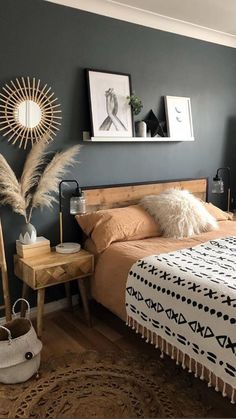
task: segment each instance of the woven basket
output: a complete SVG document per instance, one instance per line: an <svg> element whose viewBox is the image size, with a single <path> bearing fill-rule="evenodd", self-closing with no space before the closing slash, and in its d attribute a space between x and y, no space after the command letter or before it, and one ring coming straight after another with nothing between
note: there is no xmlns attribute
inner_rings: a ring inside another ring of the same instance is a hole
<svg viewBox="0 0 236 419"><path fill-rule="evenodd" d="M33 376L38 371L40 364L40 355L42 348L42 343L38 338L29 318L16 318L0 327L0 382L6 384L12 384L24 382ZM15 315L15 307L18 302L23 300L28 306L28 316L30 313L30 307L28 302L23 299L18 299L13 306L13 315Z"/></svg>

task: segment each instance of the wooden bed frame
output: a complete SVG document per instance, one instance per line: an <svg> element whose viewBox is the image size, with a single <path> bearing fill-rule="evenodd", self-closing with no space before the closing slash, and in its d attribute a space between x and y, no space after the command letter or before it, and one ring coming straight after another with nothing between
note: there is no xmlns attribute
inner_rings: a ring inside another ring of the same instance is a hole
<svg viewBox="0 0 236 419"><path fill-rule="evenodd" d="M118 207L122 207L138 203L140 199L147 195L158 194L170 188L175 188L186 189L193 193L196 196L206 202L208 198L208 178L199 178L197 179L187 179L163 181L142 182L138 183L129 184L109 185L101 186L83 187L84 195L85 193L87 212L94 211L101 209L105 209Z"/></svg>
<svg viewBox="0 0 236 419"><path fill-rule="evenodd" d="M85 193L87 212L89 212L104 209L128 206L128 205L137 204L145 195L158 194L170 188L175 188L186 189L202 200L208 202L208 178L197 178L195 179L186 179L163 181L142 182L138 183L113 185L97 186L83 187L84 195ZM228 396L231 400L232 404L236 402L236 392L228 385L224 385L223 381L211 373L210 378L209 377L209 370L198 363L193 364L190 359L178 350L178 356L176 349L159 336L158 339L158 347L178 363L183 363L183 368L188 368L189 372L193 372L195 376L207 381L208 385L222 392L223 396ZM144 332L144 335L148 341L149 336Z"/></svg>

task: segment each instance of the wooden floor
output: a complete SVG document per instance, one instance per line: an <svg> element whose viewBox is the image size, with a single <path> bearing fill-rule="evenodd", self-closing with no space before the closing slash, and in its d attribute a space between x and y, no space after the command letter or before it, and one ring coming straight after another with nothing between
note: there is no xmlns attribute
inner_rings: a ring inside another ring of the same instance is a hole
<svg viewBox="0 0 236 419"><path fill-rule="evenodd" d="M42 361L53 355L55 356L63 355L67 352L81 352L86 350L109 351L131 351L136 354L140 352L159 357L160 355L159 350L155 349L153 345L147 344L144 340L125 325L122 321L97 304L93 309L93 324L91 328L88 328L84 320L82 310L77 308L72 311L66 310L58 312L45 316L44 321ZM213 389L209 389L206 383L198 379L193 379L193 381L198 380L197 386L201 386L202 392L201 401L207 406L209 405L214 406L213 417L236 417L236 406L231 404L229 400L222 397L220 393L216 393ZM173 361L167 357L164 358L168 368ZM188 375L187 371L182 372Z"/></svg>
<svg viewBox="0 0 236 419"><path fill-rule="evenodd" d="M122 351L145 352L155 355L156 351L151 345L147 345L142 339L134 333L118 318L99 306L96 306L93 310L92 322L92 328L87 327L81 308L76 308L72 311L68 310L64 310L44 316L44 327L42 339L43 343L43 349L42 358L46 359L55 353L58 355L68 352L81 352L86 350L109 351Z"/></svg>

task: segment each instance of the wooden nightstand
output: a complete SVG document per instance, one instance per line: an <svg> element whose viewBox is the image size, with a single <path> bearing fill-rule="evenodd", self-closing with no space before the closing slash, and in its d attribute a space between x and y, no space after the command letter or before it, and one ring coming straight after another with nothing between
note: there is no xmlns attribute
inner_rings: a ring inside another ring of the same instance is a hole
<svg viewBox="0 0 236 419"><path fill-rule="evenodd" d="M42 335L43 316L45 292L45 288L62 283L69 286L69 281L77 279L82 301L86 319L90 327L91 323L86 285L84 279L92 274L94 269L94 256L90 253L84 250L73 254L58 254L53 249L50 253L23 259L16 255L14 257L15 275L23 281L23 299L28 297L29 288L37 291L37 333L39 337ZM22 306L22 313L24 310Z"/></svg>

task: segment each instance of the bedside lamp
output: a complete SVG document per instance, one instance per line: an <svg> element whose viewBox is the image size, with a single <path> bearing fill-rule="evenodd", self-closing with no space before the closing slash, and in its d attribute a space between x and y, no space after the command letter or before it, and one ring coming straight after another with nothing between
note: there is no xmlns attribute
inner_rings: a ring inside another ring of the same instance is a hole
<svg viewBox="0 0 236 419"><path fill-rule="evenodd" d="M223 194L225 190L225 186L222 177L219 176L219 172L226 172L227 174L227 209L228 213L230 211L231 199L230 180L230 168L228 167L224 167L222 168L218 168L216 174L217 175L213 178L212 193L217 194Z"/></svg>
<svg viewBox="0 0 236 419"><path fill-rule="evenodd" d="M59 253L75 253L79 251L81 247L80 244L67 242L68 243L63 243L63 225L62 204L62 187L63 183L76 183L76 188L74 193L70 199L70 214L73 215L86 212L86 204L84 196L82 191L77 181L75 180L62 180L59 184L59 213L60 235L60 243L56 247L56 251Z"/></svg>

